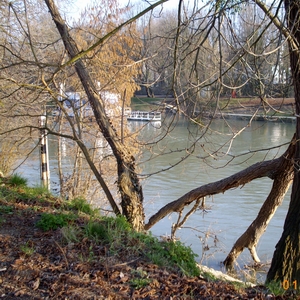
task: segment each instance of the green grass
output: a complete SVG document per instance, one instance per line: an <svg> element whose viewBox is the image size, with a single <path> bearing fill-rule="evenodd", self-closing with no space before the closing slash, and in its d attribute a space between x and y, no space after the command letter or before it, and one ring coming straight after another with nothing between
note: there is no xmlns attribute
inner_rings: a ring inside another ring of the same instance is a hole
<svg viewBox="0 0 300 300"><path fill-rule="evenodd" d="M123 216L116 217L103 217L98 220L91 220L85 227L85 235L89 238L94 239L100 241L104 244L109 244L112 251L117 251L118 247L122 247L123 241L123 237L131 232L132 232L131 228L129 224Z"/></svg>
<svg viewBox="0 0 300 300"><path fill-rule="evenodd" d="M11 176L8 180L8 184L10 184L14 186L26 186L27 184L27 179L24 178L18 174L15 174Z"/></svg>
<svg viewBox="0 0 300 300"><path fill-rule="evenodd" d="M24 181L17 176L13 176L2 181L4 183L0 188L0 216L5 219L5 215L14 213L14 203L23 202L27 204L25 210L38 214L42 211L36 224L37 227L44 231L56 230L61 227L62 241L65 243L83 243L88 247L86 251L82 253L82 258L89 262L99 258L96 254L99 249L107 249L107 255L123 259L142 259L155 264L168 270L183 274L189 276L196 276L200 274L195 259L197 255L192 252L191 248L185 246L179 242L172 242L162 241L148 233L144 233L134 232L124 216L112 217L100 216L85 199L79 197L70 201L58 199L51 195L47 190L42 187L27 187ZM148 278L143 276L139 276L130 283L133 287L137 288L147 284ZM20 251L27 255L31 255L35 250L27 244L21 247ZM6 222L2 218L0 222ZM18 209L19 214L23 212Z"/></svg>
<svg viewBox="0 0 300 300"><path fill-rule="evenodd" d="M133 110L137 110L148 111L153 110L158 108L157 103L159 103L164 100L162 99L164 98L157 98L139 97L133 97L131 100L131 106Z"/></svg>
<svg viewBox="0 0 300 300"><path fill-rule="evenodd" d="M28 256L31 256L35 251L33 247L28 245L30 244L28 242L25 244L20 246L20 251L21 249L22 253Z"/></svg>
<svg viewBox="0 0 300 300"><path fill-rule="evenodd" d="M266 287L270 293L274 294L276 296L283 296L286 292L286 290L285 290L280 282L278 282L272 281L274 282L270 282L266 284Z"/></svg>
<svg viewBox="0 0 300 300"><path fill-rule="evenodd" d="M72 221L76 220L76 216L73 214L58 213L54 214L48 213L43 213L41 216L40 220L37 222L36 226L44 231L54 230L58 228L61 228L67 225Z"/></svg>
<svg viewBox="0 0 300 300"><path fill-rule="evenodd" d="M132 230L129 224L123 216L116 217L93 217L82 227L77 227L73 224L62 227L62 234L67 243L78 242L83 239L87 238L94 244L108 249L109 255L120 257L126 256L133 257L139 257L164 268L189 276L200 276L200 271L196 262L197 255L192 251L190 247L187 247L178 241L174 242L170 241L162 241L150 234L144 233L139 233ZM142 280L131 284L136 286L143 285ZM90 261L92 256L90 254L88 260ZM88 252L92 253L92 249Z"/></svg>
<svg viewBox="0 0 300 300"><path fill-rule="evenodd" d="M77 225L71 224L72 225L68 225L61 228L61 232L64 239L67 243L68 244L72 243L76 243L80 241L81 237L81 230Z"/></svg>
<svg viewBox="0 0 300 300"><path fill-rule="evenodd" d="M154 98L148 97L142 96L144 97L132 97L131 99L131 103L134 104L141 104L146 103L151 104L153 102L159 102L164 100L166 98L156 97L152 97Z"/></svg>
<svg viewBox="0 0 300 300"><path fill-rule="evenodd" d="M149 278L147 272L141 269L136 269L138 270L132 270L132 274L134 277L129 282L131 286L135 289L140 289L147 286L147 285L151 283L152 280Z"/></svg>
<svg viewBox="0 0 300 300"><path fill-rule="evenodd" d="M0 226L5 222L5 218L4 215L9 215L13 214L14 209L13 206L7 205L0 205Z"/></svg>
<svg viewBox="0 0 300 300"><path fill-rule="evenodd" d="M21 201L28 202L32 200L35 201L51 201L57 200L52 195L46 188L41 186L29 187L27 185L27 179L23 178L19 174L14 174L13 176L3 179L2 180L2 186L0 186L0 197L8 202L12 202L13 203L17 201Z"/></svg>
<svg viewBox="0 0 300 300"><path fill-rule="evenodd" d="M34 199L38 200L42 202L48 200L48 201L51 199L52 195L48 190L46 187L41 186L29 187L25 186L23 190L20 192L24 195L22 196L25 197L28 199Z"/></svg>
<svg viewBox="0 0 300 300"><path fill-rule="evenodd" d="M0 206L0 214L13 214L13 206L1 205Z"/></svg>
<svg viewBox="0 0 300 300"><path fill-rule="evenodd" d="M149 260L161 267L174 268L179 270L183 274L189 276L200 276L200 271L196 263L196 258L198 255L194 253L190 247L184 245L179 241L161 241L155 237L154 237L149 234L145 235L146 234L135 233L135 235L138 239L140 244L139 247L142 249Z"/></svg>
<svg viewBox="0 0 300 300"><path fill-rule="evenodd" d="M106 224L98 222L89 222L85 227L85 233L88 238L96 240L97 242L100 241L104 244L108 244L110 241L112 237L113 236L109 236L109 231L106 225Z"/></svg>
<svg viewBox="0 0 300 300"><path fill-rule="evenodd" d="M92 215L91 216L96 214L97 210L93 209L91 205L83 198L82 197L78 197L73 199L67 203L67 208L90 215Z"/></svg>

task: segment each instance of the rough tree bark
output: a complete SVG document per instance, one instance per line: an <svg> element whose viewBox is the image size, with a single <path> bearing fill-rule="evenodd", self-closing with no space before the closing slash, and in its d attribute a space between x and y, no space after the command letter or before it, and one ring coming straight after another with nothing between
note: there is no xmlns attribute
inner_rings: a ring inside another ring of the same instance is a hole
<svg viewBox="0 0 300 300"><path fill-rule="evenodd" d="M300 2L295 0L284 0L286 12L287 24L290 31L289 47L291 68L293 79L295 96L296 112L296 146L294 162L294 177L290 203L287 215L285 220L283 232L281 237L275 248L275 250L269 271L267 275L266 282L275 281L285 285L285 287L298 288L300 281L300 197L300 174L299 170L300 160L300 78L300 25L299 21L300 7Z"/></svg>
<svg viewBox="0 0 300 300"><path fill-rule="evenodd" d="M260 262L259 258L256 252L256 247L259 240L265 231L269 223L279 206L281 205L285 195L293 179L293 160L295 152L295 136L284 154L283 154L281 162L273 176L274 179L272 188L266 200L262 206L256 218L242 235L238 238L227 257L224 261L224 265L230 268L232 267L235 261L245 248L248 248L251 254L252 258L256 263Z"/></svg>
<svg viewBox="0 0 300 300"><path fill-rule="evenodd" d="M135 159L121 141L107 116L106 116L101 98L96 89L93 81L82 59L77 59L74 64L77 74L80 79L94 113L96 121L104 137L109 144L117 161L118 175L118 186L121 196L121 202L122 212L134 229L139 231L144 228L144 220L143 197L142 189L135 170ZM53 0L45 0L45 2L48 7L54 22L60 34L66 49L71 59L77 56L80 52L76 43L69 34L69 30L65 22L61 17L59 12Z"/></svg>

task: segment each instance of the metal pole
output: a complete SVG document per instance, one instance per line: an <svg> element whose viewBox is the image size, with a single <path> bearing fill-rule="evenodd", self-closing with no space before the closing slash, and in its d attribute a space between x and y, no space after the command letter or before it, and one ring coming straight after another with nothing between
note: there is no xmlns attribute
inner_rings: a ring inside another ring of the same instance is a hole
<svg viewBox="0 0 300 300"><path fill-rule="evenodd" d="M41 152L41 179L43 186L50 190L50 172L49 167L48 146L48 142L47 133L45 129L46 117L47 116L40 116L39 123L40 128Z"/></svg>

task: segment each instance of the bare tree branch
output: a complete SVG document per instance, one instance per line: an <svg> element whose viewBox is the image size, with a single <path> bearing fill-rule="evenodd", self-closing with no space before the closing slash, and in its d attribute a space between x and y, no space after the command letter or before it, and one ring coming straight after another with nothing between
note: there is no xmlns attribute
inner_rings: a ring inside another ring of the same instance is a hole
<svg viewBox="0 0 300 300"><path fill-rule="evenodd" d="M278 169L281 170L274 175L274 180L271 191L261 208L257 216L247 229L237 240L224 262L224 265L228 267L232 267L234 262L246 247L248 248L253 260L257 263L261 262L256 252L256 247L259 240L265 231L269 223L276 211L278 207L282 202L287 191L293 179L293 175L294 167L293 167L295 151L295 136L289 146L289 147L285 153Z"/></svg>
<svg viewBox="0 0 300 300"><path fill-rule="evenodd" d="M268 177L274 179L277 173L281 171L280 167L282 163L286 158L286 153L276 159L270 160L256 163L245 169L228 177L218 181L207 184L192 190L182 196L178 199L174 201L169 203L160 209L157 213L150 217L149 221L145 226L146 231L151 228L151 227L167 215L173 212L181 212L185 206L186 206L200 198L225 192L230 189L242 186L256 179L264 177Z"/></svg>

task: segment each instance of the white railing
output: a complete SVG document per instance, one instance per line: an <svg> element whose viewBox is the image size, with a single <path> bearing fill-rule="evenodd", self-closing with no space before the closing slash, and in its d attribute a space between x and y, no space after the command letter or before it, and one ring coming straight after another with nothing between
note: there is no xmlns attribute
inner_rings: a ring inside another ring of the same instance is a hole
<svg viewBox="0 0 300 300"><path fill-rule="evenodd" d="M155 112L137 111L133 111L127 116L127 120L131 120L148 121L161 121L161 112Z"/></svg>

